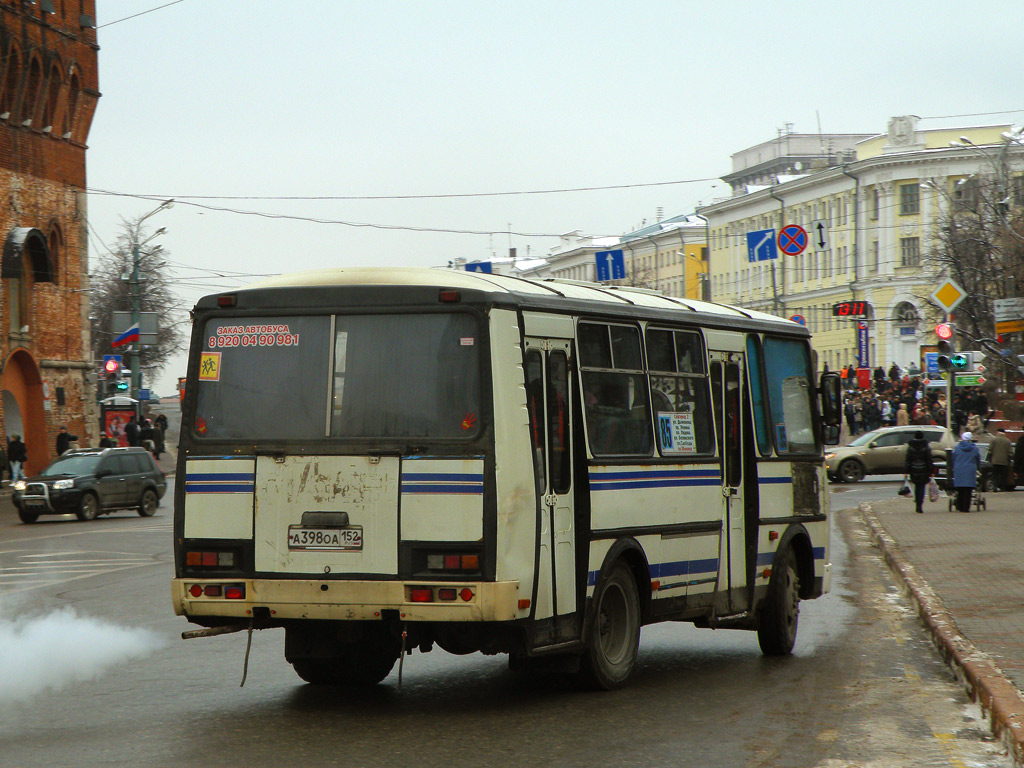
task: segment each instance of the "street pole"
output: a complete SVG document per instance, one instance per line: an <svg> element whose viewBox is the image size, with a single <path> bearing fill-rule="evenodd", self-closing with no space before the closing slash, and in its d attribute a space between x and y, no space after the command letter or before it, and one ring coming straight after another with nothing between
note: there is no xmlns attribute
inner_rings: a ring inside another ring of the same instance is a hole
<svg viewBox="0 0 1024 768"><path fill-rule="evenodd" d="M140 315L139 276L140 254L139 237L136 236L132 251L133 266L130 283L131 309L131 322L133 327L139 323ZM141 347L141 336L132 343L130 356L131 366L130 389L129 396L138 400L138 394L141 387L141 373L139 366Z"/></svg>
<svg viewBox="0 0 1024 768"><path fill-rule="evenodd" d="M130 282L131 314L131 324L136 327L140 321L140 314L141 300L139 287L140 253L141 246L165 232L165 228L161 228L144 241L140 241L143 221L161 211L173 207L174 199L164 200L156 209L139 218L136 224L136 232L132 249L132 270ZM130 355L131 365L130 390L130 396L137 400L141 384L140 356L141 350L141 330L140 328L139 339L133 342Z"/></svg>

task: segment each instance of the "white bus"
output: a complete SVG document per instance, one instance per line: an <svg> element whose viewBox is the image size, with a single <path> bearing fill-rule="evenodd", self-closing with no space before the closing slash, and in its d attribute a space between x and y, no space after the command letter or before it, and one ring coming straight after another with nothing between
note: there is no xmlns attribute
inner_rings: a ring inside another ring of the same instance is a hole
<svg viewBox="0 0 1024 768"><path fill-rule="evenodd" d="M507 653L513 667L549 666L577 672L596 688L623 685L636 663L641 625L682 620L704 627L756 630L764 654L788 654L796 638L798 603L829 590L829 510L821 447L838 437L839 377L816 371L806 328L766 314L627 288L429 269L339 269L286 276L198 301L194 315L174 504L174 611L201 626L191 637L245 629L285 628L285 657L304 681L326 684L375 684L386 677L401 654L438 647L453 653Z"/></svg>

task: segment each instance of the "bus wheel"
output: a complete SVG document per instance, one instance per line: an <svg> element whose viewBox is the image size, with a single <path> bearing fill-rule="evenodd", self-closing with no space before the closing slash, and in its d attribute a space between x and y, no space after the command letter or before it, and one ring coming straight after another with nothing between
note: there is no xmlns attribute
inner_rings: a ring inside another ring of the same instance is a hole
<svg viewBox="0 0 1024 768"><path fill-rule="evenodd" d="M798 626L799 604L799 582L794 554L791 548L787 547L777 558L770 579L767 594L762 603L758 615L758 627L757 631L760 648L765 655L788 655L794 647Z"/></svg>
<svg viewBox="0 0 1024 768"><path fill-rule="evenodd" d="M610 690L622 686L632 673L637 658L640 632L640 604L635 581L631 572L624 563L619 562L614 567L593 599L593 614L581 668L581 676L585 683L597 689Z"/></svg>
<svg viewBox="0 0 1024 768"><path fill-rule="evenodd" d="M353 643L344 645L338 656L327 658L308 658L296 659L291 662L295 671L301 679L311 684L320 685L373 686L385 679L391 671L399 654L399 649L392 644Z"/></svg>

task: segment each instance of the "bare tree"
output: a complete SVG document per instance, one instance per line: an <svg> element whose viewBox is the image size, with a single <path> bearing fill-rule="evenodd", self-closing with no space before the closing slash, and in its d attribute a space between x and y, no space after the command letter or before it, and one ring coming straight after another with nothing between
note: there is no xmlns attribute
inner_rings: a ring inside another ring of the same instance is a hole
<svg viewBox="0 0 1024 768"><path fill-rule="evenodd" d="M91 330L95 351L98 356L123 353L124 347L115 348L110 345L118 334L127 329L113 327L113 311L132 311L132 292L130 279L133 269L133 251L139 243L139 279L138 290L140 312L157 312L158 322L157 344L143 345L140 352L140 368L149 371L150 380L156 377L171 357L183 348L183 334L175 318L175 309L181 303L172 291L167 260L168 253L162 246L147 244L148 231L142 228L140 219L128 220L122 219L122 229L112 250L100 257L91 280Z"/></svg>
<svg viewBox="0 0 1024 768"><path fill-rule="evenodd" d="M954 312L959 337L957 344L960 349L979 349L987 352L987 363L991 371L1017 378L1015 357L1001 354L1002 350L1010 349L1016 354L1024 352L1024 341L1019 334L998 339L994 318L996 300L1024 295L1024 211L1019 178L1014 178L1008 152L1010 140L1001 152L986 155L989 160L984 170L959 181L951 194L946 195L946 213L936 222L937 230L933 248L924 256L938 272L953 280L964 289L966 296Z"/></svg>

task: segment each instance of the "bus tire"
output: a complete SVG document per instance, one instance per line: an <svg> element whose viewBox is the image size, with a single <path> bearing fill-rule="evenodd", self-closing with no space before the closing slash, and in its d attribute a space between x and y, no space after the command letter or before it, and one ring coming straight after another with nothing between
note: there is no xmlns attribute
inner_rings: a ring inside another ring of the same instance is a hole
<svg viewBox="0 0 1024 768"><path fill-rule="evenodd" d="M794 646L798 628L799 602L799 582L795 557L792 548L786 547L777 557L771 575L767 593L758 612L758 623L757 632L760 648L765 655L774 656L787 655L791 653Z"/></svg>
<svg viewBox="0 0 1024 768"><path fill-rule="evenodd" d="M379 646L367 643L349 644L337 657L296 659L291 662L297 675L308 683L316 685L368 686L377 685L389 675L399 654L399 650L390 644L384 644Z"/></svg>
<svg viewBox="0 0 1024 768"><path fill-rule="evenodd" d="M593 599L592 607L593 613L580 672L581 678L588 686L601 690L610 690L621 687L629 678L637 660L640 631L640 602L633 574L623 561L619 561L600 585Z"/></svg>

